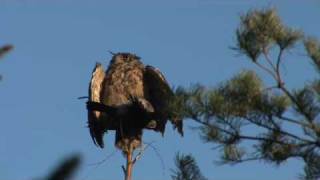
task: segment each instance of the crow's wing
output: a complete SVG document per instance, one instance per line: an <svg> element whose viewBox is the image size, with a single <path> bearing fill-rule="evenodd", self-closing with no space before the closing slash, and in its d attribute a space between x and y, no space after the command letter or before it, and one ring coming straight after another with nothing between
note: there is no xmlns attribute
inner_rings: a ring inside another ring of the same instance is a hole
<svg viewBox="0 0 320 180"><path fill-rule="evenodd" d="M165 129L165 125L168 119L172 120L171 121L175 126L180 134L183 135L182 122L182 120L176 120L172 117L170 117L170 103L174 96L174 94L171 89L168 83L163 75L158 69L151 66L145 66L144 82L149 95L148 99L151 103L155 110L155 112L158 118L157 120L159 125L157 129L158 130L163 133L164 133Z"/></svg>
<svg viewBox="0 0 320 180"><path fill-rule="evenodd" d="M100 103L101 103L101 96L103 91L104 85L105 73L103 68L101 64L97 63L93 71L92 76L89 87L89 101ZM103 126L102 119L102 113L98 111L96 111L88 110L88 125L93 142L98 146L102 148L104 147L103 138L103 137L105 130Z"/></svg>

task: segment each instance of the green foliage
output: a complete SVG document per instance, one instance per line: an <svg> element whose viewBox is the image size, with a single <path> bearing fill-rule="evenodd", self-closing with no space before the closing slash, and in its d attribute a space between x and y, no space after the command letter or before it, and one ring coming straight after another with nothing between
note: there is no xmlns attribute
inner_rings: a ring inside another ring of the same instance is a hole
<svg viewBox="0 0 320 180"><path fill-rule="evenodd" d="M315 118L319 115L320 111L319 101L317 101L315 93L310 87L307 86L299 90L295 90L293 93L294 96L296 100L296 103L295 110L305 117L306 120L311 122L315 120Z"/></svg>
<svg viewBox="0 0 320 180"><path fill-rule="evenodd" d="M236 32L237 42L235 50L247 56L250 60L274 79L275 85L267 88L254 71L242 71L230 79L212 88L208 88L200 85L184 88L180 87L176 93L179 100L179 107L172 106L176 113L185 118L192 119L200 124L199 130L200 136L205 142L216 144L222 153L221 157L222 163L238 163L253 160L261 160L279 165L291 158L303 159L305 163L305 179L315 179L320 178L320 165L319 161L320 153L320 123L318 119L320 112L320 80L316 80L297 90L288 90L282 78L280 65L283 59L282 55L297 44L302 37L302 33L284 25L274 9L252 10L240 17L240 24ZM316 68L320 73L320 44L315 38L307 38L304 42L306 50ZM302 131L290 131L294 127ZM274 51L274 47L278 47L278 51ZM242 142L250 141L249 145ZM279 53L275 57L274 53Z"/></svg>
<svg viewBox="0 0 320 180"><path fill-rule="evenodd" d="M225 146L224 145L223 153L222 157L221 157L224 163L225 162L240 161L244 155L245 153L246 152L242 149L238 147L234 144L229 144Z"/></svg>
<svg viewBox="0 0 320 180"><path fill-rule="evenodd" d="M193 155L185 155L177 153L175 161L176 169L177 170L173 170L172 180L206 180L206 178L202 175L198 166L195 160L192 156Z"/></svg>
<svg viewBox="0 0 320 180"><path fill-rule="evenodd" d="M318 40L317 42L317 39L309 37L310 38L306 38L304 42L305 48L309 56L312 60L315 66L319 73L320 67L320 44Z"/></svg>
<svg viewBox="0 0 320 180"><path fill-rule="evenodd" d="M311 153L304 157L306 164L306 165L304 169L305 174L301 176L301 179L306 180L318 180L320 176L320 158L319 154L318 154Z"/></svg>
<svg viewBox="0 0 320 180"><path fill-rule="evenodd" d="M181 87L177 87L179 88L176 88L174 93L175 93L174 99L171 101L170 105L170 109L171 117L176 117L180 119L183 119L184 117L188 117L190 113L190 109L187 108L188 101L190 96L190 92L188 92L185 88Z"/></svg>
<svg viewBox="0 0 320 180"><path fill-rule="evenodd" d="M287 49L292 48L297 41L302 37L302 33L296 30L290 28L283 25L275 9L266 9L264 10L258 10L250 11L240 17L240 25L236 32L237 41L237 45L235 49L242 53L246 55L255 62L259 58L260 54L268 52L271 47L276 44L282 49Z"/></svg>
<svg viewBox="0 0 320 180"><path fill-rule="evenodd" d="M281 163L287 160L290 156L295 155L295 150L297 150L297 148L295 148L296 144L292 141L291 144L289 138L282 133L278 131L274 130L267 133L263 136L269 140L263 141L262 140L258 147L261 154L261 158L262 156L266 161L273 162L279 165ZM283 143L278 143L278 142L282 142Z"/></svg>
<svg viewBox="0 0 320 180"><path fill-rule="evenodd" d="M210 93L209 105L210 104L214 106L210 109L212 114L216 114L219 116L227 116L231 118L233 117L246 115L251 108L251 107L255 105L258 100L259 96L261 96L262 85L261 81L256 74L252 71L243 71L225 83L222 84L217 88Z"/></svg>

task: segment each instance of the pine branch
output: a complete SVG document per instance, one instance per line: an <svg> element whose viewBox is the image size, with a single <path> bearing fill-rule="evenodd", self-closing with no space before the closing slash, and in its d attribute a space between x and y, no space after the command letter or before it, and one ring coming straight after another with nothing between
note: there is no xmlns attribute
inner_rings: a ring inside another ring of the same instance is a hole
<svg viewBox="0 0 320 180"><path fill-rule="evenodd" d="M303 127L312 128L312 126L311 125L297 120L283 116L283 115L279 116L276 117L282 120L287 121L287 122L295 124Z"/></svg>
<svg viewBox="0 0 320 180"><path fill-rule="evenodd" d="M283 50L284 49L280 48L277 59L276 67L275 72L276 70L276 74L278 78L278 87L282 86L283 83L281 77L280 70L280 66L282 58Z"/></svg>
<svg viewBox="0 0 320 180"><path fill-rule="evenodd" d="M207 180L202 174L194 158L190 155L182 155L178 153L175 158L176 170L171 170L173 171L172 180Z"/></svg>
<svg viewBox="0 0 320 180"><path fill-rule="evenodd" d="M270 75L277 81L277 77L272 70L269 69L261 64L257 62L254 62L254 64L255 64L259 67L265 71Z"/></svg>
<svg viewBox="0 0 320 180"><path fill-rule="evenodd" d="M240 139L243 140L251 140L259 142L262 141L274 142L280 144L288 145L288 143L287 143L273 139L265 138L263 137L251 136L239 134L234 134L236 133L227 130L215 125L207 123L202 121L197 118L193 118L193 120L205 126L206 127L213 128L211 129L216 129L231 136L235 136Z"/></svg>
<svg viewBox="0 0 320 180"><path fill-rule="evenodd" d="M313 143L314 142L307 139L305 139L293 134L286 131L280 130L282 129L273 128L269 126L263 124L253 120L253 119L246 117L244 117L245 119L254 124L260 127L262 127L271 131L278 132L281 134L282 134L295 139L300 141L309 143Z"/></svg>
<svg viewBox="0 0 320 180"><path fill-rule="evenodd" d="M263 54L266 60L270 66L271 66L274 71L278 70L277 69L276 67L272 62L272 61L269 56L267 51L265 50L263 50Z"/></svg>

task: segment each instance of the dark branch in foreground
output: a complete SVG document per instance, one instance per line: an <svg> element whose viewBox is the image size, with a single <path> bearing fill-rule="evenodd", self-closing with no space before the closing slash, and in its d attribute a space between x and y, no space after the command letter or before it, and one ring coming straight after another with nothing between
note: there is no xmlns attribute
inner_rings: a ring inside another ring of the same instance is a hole
<svg viewBox="0 0 320 180"><path fill-rule="evenodd" d="M108 116L117 117L124 119L138 119L144 122L140 124L144 127L141 128L152 129L156 128L157 127L153 125L155 124L149 126L149 121L155 119L156 115L155 113L150 113L143 110L139 104L133 103L127 106L123 107L124 106L118 107L108 106L101 103L94 102L90 101L89 100L86 104L88 110L93 111L98 111L106 113ZM112 128L114 127L109 127Z"/></svg>

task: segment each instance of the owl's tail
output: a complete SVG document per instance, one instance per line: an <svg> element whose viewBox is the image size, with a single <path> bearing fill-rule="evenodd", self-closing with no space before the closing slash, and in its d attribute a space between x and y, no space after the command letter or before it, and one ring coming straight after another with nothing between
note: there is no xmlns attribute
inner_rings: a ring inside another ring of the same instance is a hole
<svg viewBox="0 0 320 180"><path fill-rule="evenodd" d="M124 152L129 152L130 148L132 151L141 146L142 142L142 132L143 132L141 128L132 128L120 127L117 131L116 129L115 143L116 147L120 149Z"/></svg>

